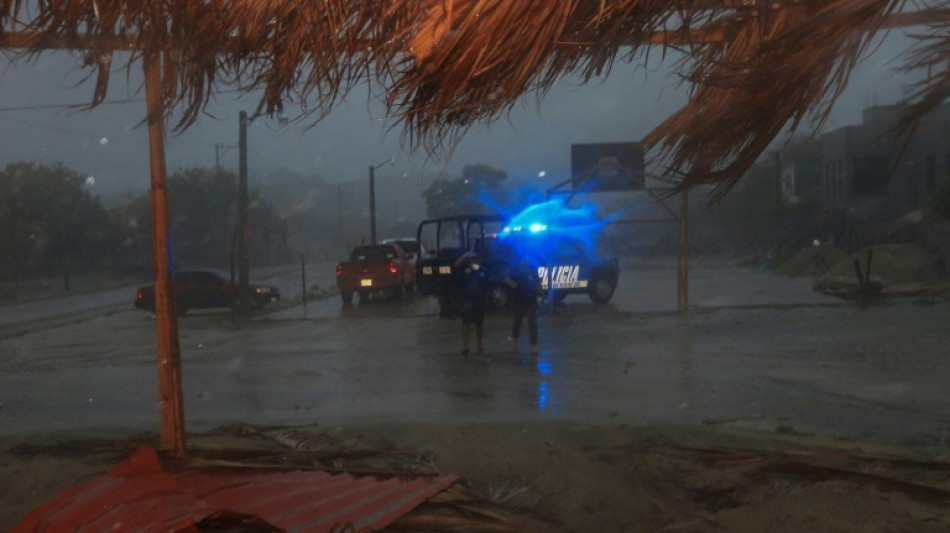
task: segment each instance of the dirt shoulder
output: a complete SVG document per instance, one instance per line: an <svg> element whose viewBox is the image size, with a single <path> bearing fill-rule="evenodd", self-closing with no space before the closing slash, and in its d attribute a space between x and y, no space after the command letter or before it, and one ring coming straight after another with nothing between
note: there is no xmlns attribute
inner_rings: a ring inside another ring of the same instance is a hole
<svg viewBox="0 0 950 533"><path fill-rule="evenodd" d="M912 458L895 449L811 437L733 431L710 427L599 426L562 422L555 423L458 426L442 424L407 424L348 427L264 428L237 426L189 437L189 458L206 462L233 456L233 450L270 452L287 466L313 464L355 472L394 473L431 469L462 476L468 495L491 514L503 517L508 525L539 532L624 531L735 531L739 532L862 531L947 531L950 526L950 463ZM19 481L1 485L0 530L7 531L30 510L64 490L103 473L141 445L156 444L151 437L72 442L57 437L55 446L5 442L0 460L0 478ZM423 506L412 514L432 512Z"/></svg>

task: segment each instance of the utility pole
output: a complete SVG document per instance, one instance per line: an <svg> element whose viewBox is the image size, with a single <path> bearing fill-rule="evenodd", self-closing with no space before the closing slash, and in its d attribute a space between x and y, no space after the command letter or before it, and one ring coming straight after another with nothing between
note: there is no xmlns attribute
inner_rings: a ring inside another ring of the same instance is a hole
<svg viewBox="0 0 950 533"><path fill-rule="evenodd" d="M688 311L689 307L689 293L688 289L689 269L689 191L686 189L680 193L680 204L678 236L678 258L677 307L679 311Z"/></svg>
<svg viewBox="0 0 950 533"><path fill-rule="evenodd" d="M782 181L782 164L781 151L777 149L770 152L775 164L775 178L776 182L775 191L775 210L774 214L775 218L776 244L776 256L782 253L783 234L782 205L783 198Z"/></svg>
<svg viewBox="0 0 950 533"><path fill-rule="evenodd" d="M370 219L370 243L374 245L377 241L376 229L375 184L375 177L374 175L375 169L379 168L387 164L395 164L395 156L391 156L391 158L379 164L375 165L369 167L369 197Z"/></svg>
<svg viewBox="0 0 950 533"><path fill-rule="evenodd" d="M239 199L239 240L238 244L239 250L239 270L238 309L242 315L247 311L248 305L249 249L248 216L247 163L247 113L242 110L239 115L240 124L239 129Z"/></svg>
<svg viewBox="0 0 950 533"><path fill-rule="evenodd" d="M374 245L377 241L376 234L376 220L375 197L375 179L374 175L375 167L370 165L369 170L369 198L370 220L370 243Z"/></svg>

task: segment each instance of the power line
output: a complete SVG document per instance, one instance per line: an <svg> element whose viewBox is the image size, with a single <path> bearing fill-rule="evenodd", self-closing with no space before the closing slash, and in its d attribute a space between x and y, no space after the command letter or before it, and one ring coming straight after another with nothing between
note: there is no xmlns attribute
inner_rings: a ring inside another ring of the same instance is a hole
<svg viewBox="0 0 950 533"><path fill-rule="evenodd" d="M81 110L91 108L89 103L84 104L55 104L9 107L0 108L0 112L23 111L45 110L56 109L72 109ZM116 100L99 103L99 105L114 105L140 102L144 102L144 99L126 99L122 100Z"/></svg>
<svg viewBox="0 0 950 533"><path fill-rule="evenodd" d="M2 116L0 116L0 121L5 121L36 129L51 131L86 138L93 138L96 136L86 131L86 132L67 129L54 126L39 124L33 122ZM209 141L193 141L181 142L172 137L165 141L167 145L192 145L209 146L217 144ZM123 142L137 144L147 143L147 138L138 139L134 139L122 137L107 137L108 143L117 142Z"/></svg>
<svg viewBox="0 0 950 533"><path fill-rule="evenodd" d="M2 120L33 128L42 129L86 137L90 137L89 132L82 132L51 126L46 126L37 124L22 120L0 116L0 120Z"/></svg>
<svg viewBox="0 0 950 533"><path fill-rule="evenodd" d="M79 104L51 104L9 107L0 108L0 112L23 111L47 110L56 109L63 109L67 110L71 109L80 110L92 108L90 103L83 103ZM124 99L104 101L98 104L95 107L110 105L120 105L132 103L145 103L145 98L129 98ZM226 91L218 91L214 94L231 94L245 92L240 90L230 90Z"/></svg>

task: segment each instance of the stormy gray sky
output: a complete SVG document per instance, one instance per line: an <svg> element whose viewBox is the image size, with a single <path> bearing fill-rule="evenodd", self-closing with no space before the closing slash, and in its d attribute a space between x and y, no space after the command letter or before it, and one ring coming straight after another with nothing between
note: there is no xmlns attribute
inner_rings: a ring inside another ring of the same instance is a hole
<svg viewBox="0 0 950 533"><path fill-rule="evenodd" d="M420 154L408 154L401 148L399 127L389 131L380 106L368 103L365 91L355 90L335 112L311 129L261 117L248 128L249 174L252 182L283 166L306 176L317 174L332 182L366 179L368 166L396 155L396 165L379 169L377 176L417 180L442 170L456 176L465 164L485 163L508 172L510 176L529 177L545 171L549 179L567 178L570 166L570 144L575 143L636 141L685 102L685 90L677 84L656 53L649 66L617 64L609 78L582 85L566 82L553 89L538 106L535 97L529 97L510 117L470 131L444 167ZM80 83L85 73L77 68L78 60L68 52L52 52L31 60L11 61L10 57L0 57L0 167L16 161L60 162L94 178L94 189L104 194L148 188L147 130L138 124L144 115L144 93L133 92L139 87L140 71L133 67L132 85L127 84L124 71L116 66L107 102L134 99L127 103L109 103L89 112L66 110L55 106L86 103L91 99L92 83ZM253 96L228 92L217 95L207 114L183 134L170 134L166 142L168 170L214 165L216 145L222 145L221 162L224 167L237 170L238 115L240 110L252 111L258 100ZM895 72L897 54L908 46L909 40L898 33L892 35L856 70L847 93L837 103L828 129L860 123L862 109L870 104L891 104L899 98L909 79ZM286 115L293 117L298 110L289 105Z"/></svg>

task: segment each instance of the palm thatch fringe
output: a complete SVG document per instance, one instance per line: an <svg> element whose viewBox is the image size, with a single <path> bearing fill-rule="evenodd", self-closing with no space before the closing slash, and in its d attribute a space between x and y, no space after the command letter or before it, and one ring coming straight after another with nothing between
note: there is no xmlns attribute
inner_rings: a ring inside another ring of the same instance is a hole
<svg viewBox="0 0 950 533"><path fill-rule="evenodd" d="M497 120L531 93L541 99L556 82L572 75L586 81L609 74L616 61L647 63L658 44L662 58L672 54L691 95L687 104L646 136L642 143L653 150L654 161L685 177L680 187L714 184L716 199L726 193L784 127L797 128L808 117L819 127L878 31L893 26L893 16L905 13L907 0L542 0L268 0L46 0L39 2L0 0L0 45L21 47L29 57L51 47L83 48L82 66L97 79L90 106L104 101L116 50L132 50L127 69L143 54L163 55L162 97L165 113L181 112L175 129L182 130L194 123L215 92L225 85L262 93L254 115L279 113L287 101L300 105L313 126L361 82L380 89L394 125L401 125L409 148L425 147L431 154L451 146L475 124ZM915 87L916 114L942 103L950 91L947 1L915 8L934 13L932 25L908 59L907 69L928 68L929 75Z"/></svg>
<svg viewBox="0 0 950 533"><path fill-rule="evenodd" d="M832 104L845 88L851 72L866 51L873 37L871 30L893 11L903 6L903 0L814 0L799 2L782 9L747 18L732 17L724 22L733 30L725 42L699 45L681 62L692 89L691 98L684 107L660 125L642 141L648 146L659 148L661 157L668 156L671 168L685 172L685 187L706 183L715 184L714 200L722 197L766 149L770 142L787 126L794 131L811 112L816 120L816 129L827 119Z"/></svg>

